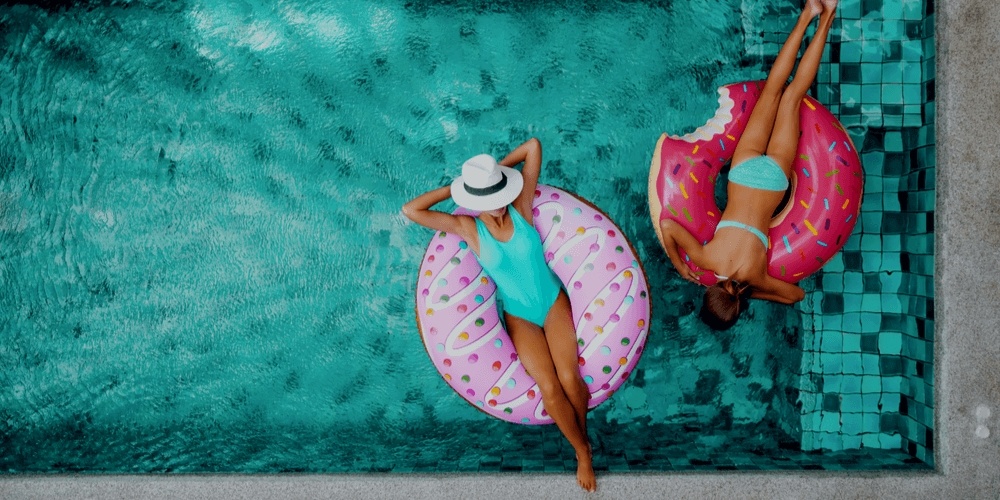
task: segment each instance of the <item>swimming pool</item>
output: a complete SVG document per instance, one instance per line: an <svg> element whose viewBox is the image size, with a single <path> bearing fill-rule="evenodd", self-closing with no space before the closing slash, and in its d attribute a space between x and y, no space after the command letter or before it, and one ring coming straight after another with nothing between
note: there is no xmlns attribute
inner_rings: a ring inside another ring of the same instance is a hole
<svg viewBox="0 0 1000 500"><path fill-rule="evenodd" d="M343 472L560 471L572 466L572 453L554 429L512 426L487 419L454 395L432 369L415 333L412 294L418 262L430 234L403 222L397 211L406 198L449 179L462 159L483 150L496 154L534 134L546 145L545 181L584 195L612 216L635 245L651 278L654 316L647 350L631 383L591 416L601 470L858 469L925 468L932 464L932 361L928 347L933 330L932 250L925 240L933 207L933 53L932 4L906 2L897 13L878 2L845 2L816 96L841 115L862 147L870 181L856 240L813 284L815 290L799 311L756 303L751 317L728 335L711 335L692 315L698 294L668 271L645 214L645 172L654 139L663 131L683 132L702 124L715 108L715 85L761 76L793 16L792 7L770 2L739 2L718 10L702 2L668 5L619 3L574 10L558 4L497 3L475 8L427 2L357 6L293 4L128 4L47 12L34 7L7 7L2 17L7 48L2 62L16 78L3 84L4 137L2 278L11 292L3 296L0 470L16 472ZM892 68L921 68L899 83ZM770 336L762 325L784 325ZM909 101L916 84L921 102Z"/></svg>

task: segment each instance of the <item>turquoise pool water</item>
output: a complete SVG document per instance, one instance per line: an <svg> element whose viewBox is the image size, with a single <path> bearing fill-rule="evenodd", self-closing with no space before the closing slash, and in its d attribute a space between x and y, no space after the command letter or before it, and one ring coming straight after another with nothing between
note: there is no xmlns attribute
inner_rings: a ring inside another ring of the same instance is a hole
<svg viewBox="0 0 1000 500"><path fill-rule="evenodd" d="M431 235L399 215L402 202L453 177L463 159L483 151L499 155L533 135L546 147L543 181L581 194L609 214L633 243L649 277L653 311L647 348L633 376L612 399L590 414L599 470L925 468L932 403L928 333L933 331L930 255L925 194L933 189L933 52L931 3L845 1L816 91L856 136L869 176L864 218L841 260L808 283L810 298L796 309L755 303L747 318L726 334L713 334L695 318L701 294L671 272L652 233L646 203L646 174L658 134L690 132L714 113L716 85L761 77L796 15L784 1L683 2L495 3L403 2L110 2L51 9L28 5L0 7L4 78L0 82L0 405L0 470L7 472L264 472L561 471L575 468L572 452L553 427L524 427L491 420L456 396L432 368L416 331L413 294L420 258ZM902 81L919 86L917 102L891 69L919 66ZM856 355L866 363L857 374L836 362ZM832 385L846 376L859 378L859 388Z"/></svg>

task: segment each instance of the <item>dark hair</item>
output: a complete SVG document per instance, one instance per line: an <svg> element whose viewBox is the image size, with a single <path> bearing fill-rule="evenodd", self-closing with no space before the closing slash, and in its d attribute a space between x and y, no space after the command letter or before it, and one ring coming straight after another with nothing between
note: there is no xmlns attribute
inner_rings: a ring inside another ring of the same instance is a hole
<svg viewBox="0 0 1000 500"><path fill-rule="evenodd" d="M723 331L729 329L736 323L740 313L749 306L749 297L752 291L749 286L734 280L726 279L706 288L704 300L700 313L701 320L714 330Z"/></svg>

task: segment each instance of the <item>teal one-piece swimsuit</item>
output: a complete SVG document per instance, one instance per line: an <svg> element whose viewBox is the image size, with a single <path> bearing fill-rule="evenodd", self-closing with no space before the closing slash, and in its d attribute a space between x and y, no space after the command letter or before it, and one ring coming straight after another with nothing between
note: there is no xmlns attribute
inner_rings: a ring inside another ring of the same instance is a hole
<svg viewBox="0 0 1000 500"><path fill-rule="evenodd" d="M540 234L511 206L507 207L514 225L513 234L508 242L497 241L479 218L475 218L479 240L479 254L477 258L482 266L497 285L498 293L506 313L525 319L537 325L542 326L562 287L560 280L548 266L545 261Z"/></svg>

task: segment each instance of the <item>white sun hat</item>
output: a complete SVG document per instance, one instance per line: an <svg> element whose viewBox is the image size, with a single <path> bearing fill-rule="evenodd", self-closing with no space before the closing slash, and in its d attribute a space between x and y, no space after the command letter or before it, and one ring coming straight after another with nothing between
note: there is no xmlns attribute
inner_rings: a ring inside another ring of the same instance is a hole
<svg viewBox="0 0 1000 500"><path fill-rule="evenodd" d="M489 154L480 154L469 159L462 165L462 175L454 180L451 186L451 196L457 205L473 210L482 211L494 210L506 206L516 199L520 193L523 186L523 178L520 172L515 169L501 165Z"/></svg>

